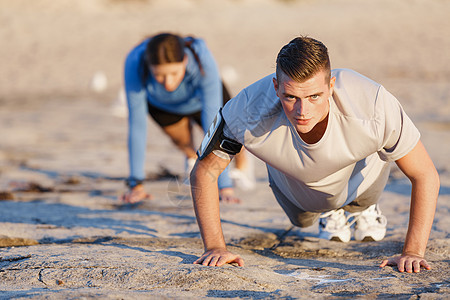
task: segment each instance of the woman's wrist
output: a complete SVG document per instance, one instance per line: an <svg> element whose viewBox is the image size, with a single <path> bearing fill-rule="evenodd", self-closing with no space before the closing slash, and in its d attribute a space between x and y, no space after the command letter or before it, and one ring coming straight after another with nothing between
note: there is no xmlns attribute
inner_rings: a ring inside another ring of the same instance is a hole
<svg viewBox="0 0 450 300"><path fill-rule="evenodd" d="M131 177L125 180L126 187L127 186L130 190L135 188L136 186L141 185L142 185L143 181L144 180L137 179L133 177Z"/></svg>

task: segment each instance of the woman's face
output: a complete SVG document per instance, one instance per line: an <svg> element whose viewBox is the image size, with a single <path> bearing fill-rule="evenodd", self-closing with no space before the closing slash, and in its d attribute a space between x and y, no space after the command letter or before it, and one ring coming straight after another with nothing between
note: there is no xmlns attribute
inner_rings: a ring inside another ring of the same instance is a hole
<svg viewBox="0 0 450 300"><path fill-rule="evenodd" d="M175 91L182 81L184 77L186 69L187 61L186 55L182 62L166 63L167 64L151 65L150 70L157 82L164 86L167 91L171 92Z"/></svg>

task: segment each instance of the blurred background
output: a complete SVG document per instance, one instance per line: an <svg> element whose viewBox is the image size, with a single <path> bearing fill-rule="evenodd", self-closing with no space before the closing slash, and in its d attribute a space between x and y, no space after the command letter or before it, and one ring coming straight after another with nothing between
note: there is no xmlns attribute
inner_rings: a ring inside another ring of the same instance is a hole
<svg viewBox="0 0 450 300"><path fill-rule="evenodd" d="M446 83L450 78L450 36L448 32L450 25L450 2L443 0L388 0L366 1L344 0L150 0L33 0L0 0L0 96L4 99L21 96L59 94L69 96L88 93L90 79L98 72L102 72L107 78L106 92L116 93L122 82L122 69L124 57L131 48L145 37L163 31L170 31L185 35L195 35L205 39L215 56L223 72L231 78L230 83L234 93L263 76L274 71L274 61L278 50L292 38L300 34L310 35L324 42L329 48L333 66L352 68L382 82L393 80L420 80L425 82ZM441 90L427 91L424 95L442 97Z"/></svg>

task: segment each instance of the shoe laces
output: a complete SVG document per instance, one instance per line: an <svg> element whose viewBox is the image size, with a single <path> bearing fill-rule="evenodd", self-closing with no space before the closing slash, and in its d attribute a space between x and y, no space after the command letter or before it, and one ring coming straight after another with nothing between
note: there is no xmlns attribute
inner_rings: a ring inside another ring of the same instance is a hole
<svg viewBox="0 0 450 300"><path fill-rule="evenodd" d="M356 222L356 226L365 226L369 227L376 226L380 226L385 227L387 224L387 220L385 216L381 214L381 210L377 204L374 204L365 210L361 212L357 212L349 214L348 219L352 218L352 222L347 222L351 225Z"/></svg>
<svg viewBox="0 0 450 300"><path fill-rule="evenodd" d="M339 210L334 210L321 214L320 219L320 225L327 231L333 231L345 229L346 228L348 228L352 225L348 223L348 219L345 215L345 211L342 209L337 209Z"/></svg>

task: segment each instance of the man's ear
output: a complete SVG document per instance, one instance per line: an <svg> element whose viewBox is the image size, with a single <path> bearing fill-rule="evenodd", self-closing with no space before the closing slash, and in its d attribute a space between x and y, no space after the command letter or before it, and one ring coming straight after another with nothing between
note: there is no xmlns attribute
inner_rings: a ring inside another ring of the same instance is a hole
<svg viewBox="0 0 450 300"><path fill-rule="evenodd" d="M330 80L330 91L332 92L334 88L336 79L336 77L332 77Z"/></svg>
<svg viewBox="0 0 450 300"><path fill-rule="evenodd" d="M276 77L273 77L272 81L273 79L273 82L274 88L278 96L278 82Z"/></svg>
<svg viewBox="0 0 450 300"><path fill-rule="evenodd" d="M186 68L188 61L188 56L186 53L183 58L183 63Z"/></svg>

